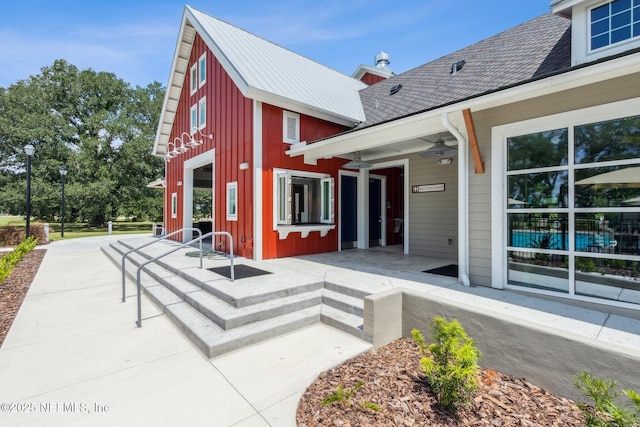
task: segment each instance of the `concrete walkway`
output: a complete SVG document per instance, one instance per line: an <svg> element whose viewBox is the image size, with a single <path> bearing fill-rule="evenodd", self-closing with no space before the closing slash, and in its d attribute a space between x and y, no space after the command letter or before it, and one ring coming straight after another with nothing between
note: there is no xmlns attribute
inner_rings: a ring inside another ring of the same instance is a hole
<svg viewBox="0 0 640 427"><path fill-rule="evenodd" d="M48 252L0 352L0 425L94 426L119 425L295 426L295 413L300 396L318 374L370 348L369 344L337 330L320 324L212 359L205 358L147 299L143 297L143 328L134 326L137 315L135 297L121 303L121 277L119 269L99 250L102 245L125 236L61 240L48 246ZM615 310L603 311L575 306L516 293L480 287L464 288L450 278L424 274L425 258L355 250L348 255L340 253L265 261L265 264L323 276L333 282L339 280L378 291L401 287L482 308L506 319L521 319L544 328L568 331L634 352L640 352L640 320L637 312Z"/></svg>
<svg viewBox="0 0 640 427"><path fill-rule="evenodd" d="M119 269L100 251L100 246L120 236L58 241L47 246L47 254L0 352L0 426L142 425L167 426L295 426L295 414L299 398L318 374L370 348L369 344L327 326L317 325L213 359L206 359L173 325L165 316L152 316L159 311L143 298L144 324L142 328L135 327L136 311L135 299L131 298L124 304L120 302L121 277Z"/></svg>

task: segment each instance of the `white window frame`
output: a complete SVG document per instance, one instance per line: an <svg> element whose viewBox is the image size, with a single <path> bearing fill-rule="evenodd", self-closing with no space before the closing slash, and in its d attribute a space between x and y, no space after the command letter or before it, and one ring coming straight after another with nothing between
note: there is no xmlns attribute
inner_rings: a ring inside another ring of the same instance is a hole
<svg viewBox="0 0 640 427"><path fill-rule="evenodd" d="M300 233L304 239L313 231L319 231L322 238L326 236L329 230L335 229L335 215L334 211L335 203L335 187L334 178L328 174L293 170L273 169L273 230L278 231L280 239L286 239L289 233L294 232ZM321 224L292 224L291 199L291 185L293 177L311 178L320 180L321 188ZM323 186L326 182L330 189L330 198L324 197ZM329 203L329 216L324 216L324 203Z"/></svg>
<svg viewBox="0 0 640 427"><path fill-rule="evenodd" d="M229 221L238 221L238 181L228 182L226 185L226 219Z"/></svg>
<svg viewBox="0 0 640 427"><path fill-rule="evenodd" d="M203 87L206 82L207 76L206 77L207 72L206 65L206 52L200 56L200 57L197 63L198 71L198 86L199 88Z"/></svg>
<svg viewBox="0 0 640 427"><path fill-rule="evenodd" d="M300 115L289 111L283 111L283 142L291 144L295 144L300 142ZM294 135L290 135L290 123L294 124L293 125L293 131Z"/></svg>
<svg viewBox="0 0 640 427"><path fill-rule="evenodd" d="M206 100L206 96L204 96L199 100L198 105L198 129L202 129L206 127L207 121Z"/></svg>
<svg viewBox="0 0 640 427"><path fill-rule="evenodd" d="M289 172L279 172L274 169L274 174L275 178L274 183L274 229L276 229L278 225L291 225L292 220L291 203L291 190L292 174Z"/></svg>
<svg viewBox="0 0 640 427"><path fill-rule="evenodd" d="M194 63L191 68L190 71L190 93L191 95L195 94L198 89L198 64Z"/></svg>
<svg viewBox="0 0 640 427"><path fill-rule="evenodd" d="M173 192L171 195L171 217L173 218L177 218L178 216L178 196L177 192Z"/></svg>
<svg viewBox="0 0 640 427"><path fill-rule="evenodd" d="M334 194L335 190L334 177L321 178L321 223L330 224L334 224L334 210L335 196Z"/></svg>
<svg viewBox="0 0 640 427"><path fill-rule="evenodd" d="M198 128L198 117L199 119L198 110L198 104L196 103L197 104L193 104L190 110L190 131L192 135Z"/></svg>
<svg viewBox="0 0 640 427"><path fill-rule="evenodd" d="M587 32L587 49L589 53L598 52L608 50L627 43L632 43L639 40L640 36L633 36L633 14L634 6L632 5L630 10L632 14L630 24L631 37L626 39L611 43L611 42L603 46L593 49L592 48L592 34L591 29L592 23L591 18L591 14L593 10L602 6L609 5L616 0L610 0L598 3L588 8L586 12ZM609 36L609 41L611 36L611 28L607 33ZM612 16L610 13L607 18L610 20Z"/></svg>
<svg viewBox="0 0 640 427"><path fill-rule="evenodd" d="M505 202L507 195L507 177L506 173L507 151L507 138L515 136L529 134L567 127L572 127L585 123L594 123L631 116L640 115L639 97L627 100L620 101L523 121L493 127L491 134L492 151L491 158L492 163L491 190L492 197L491 204L492 211L491 220L492 274L492 287L501 289L506 288L563 298L567 298L621 307L638 308L628 303L583 296L575 294L575 285L572 281L575 266L573 262L569 262L569 294L555 292L508 284L507 261L506 257L507 247L507 234L505 224L507 224L507 211L505 207ZM635 256L617 255L619 259L637 260ZM621 160L618 164L633 163L638 163L634 160ZM568 212L570 218L575 213L575 208L569 207ZM570 138L569 153L573 153L573 140ZM569 232L573 236L574 230L570 219ZM569 198L573 198L572 186L569 186ZM599 212L607 208L597 208ZM568 253L575 253L572 248Z"/></svg>

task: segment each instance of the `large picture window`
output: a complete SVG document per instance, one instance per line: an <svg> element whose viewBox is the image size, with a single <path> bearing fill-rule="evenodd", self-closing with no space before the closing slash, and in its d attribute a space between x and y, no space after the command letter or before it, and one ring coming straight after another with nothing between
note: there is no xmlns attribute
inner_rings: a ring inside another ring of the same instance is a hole
<svg viewBox="0 0 640 427"><path fill-rule="evenodd" d="M579 123L579 115L575 115L575 119L556 129L531 132L522 135L506 136L504 162L505 184L501 208L505 211L504 233L507 283L547 292L563 293L580 297L606 299L618 302L640 304L640 115L583 123Z"/></svg>

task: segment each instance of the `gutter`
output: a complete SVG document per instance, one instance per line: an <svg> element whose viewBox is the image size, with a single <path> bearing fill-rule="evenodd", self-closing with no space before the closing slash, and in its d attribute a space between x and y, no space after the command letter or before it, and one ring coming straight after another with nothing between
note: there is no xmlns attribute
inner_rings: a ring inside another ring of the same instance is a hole
<svg viewBox="0 0 640 427"><path fill-rule="evenodd" d="M468 273L469 269L469 252L468 245L469 241L468 230L469 219L468 214L468 183L469 179L468 168L468 144L466 140L456 127L450 122L448 112L441 113L442 123L447 129L458 141L458 277L464 286L470 287L470 282Z"/></svg>

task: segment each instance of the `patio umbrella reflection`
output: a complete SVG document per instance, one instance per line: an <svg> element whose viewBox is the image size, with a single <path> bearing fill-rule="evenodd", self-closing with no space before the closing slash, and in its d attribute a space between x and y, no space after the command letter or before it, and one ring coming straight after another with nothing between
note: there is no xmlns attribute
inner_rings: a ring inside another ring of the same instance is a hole
<svg viewBox="0 0 640 427"><path fill-rule="evenodd" d="M590 186L595 189L604 188L640 188L640 167L630 167L600 174L577 181L575 185Z"/></svg>

